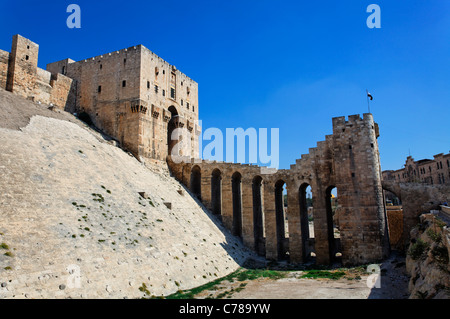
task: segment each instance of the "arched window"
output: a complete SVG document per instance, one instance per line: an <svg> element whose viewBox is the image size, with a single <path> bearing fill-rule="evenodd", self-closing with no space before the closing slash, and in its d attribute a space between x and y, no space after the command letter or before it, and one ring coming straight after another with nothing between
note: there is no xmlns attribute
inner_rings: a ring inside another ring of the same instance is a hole
<svg viewBox="0 0 450 319"><path fill-rule="evenodd" d="M327 188L325 195L326 197L326 211L328 234L329 250L330 256L330 260L335 260L343 255L341 253L340 242L340 234L338 220L338 214L335 213L338 212L338 197L337 190L335 186L331 186Z"/></svg>
<svg viewBox="0 0 450 319"><path fill-rule="evenodd" d="M262 190L263 186L262 181L263 181L261 176L257 176L253 178L252 184L253 206L253 220L254 242L255 251L260 255L265 255L265 245L264 236L265 238L264 229L264 215L262 201L262 196L263 192Z"/></svg>
<svg viewBox="0 0 450 319"><path fill-rule="evenodd" d="M284 193L286 189L284 180L278 180L275 185L275 189L276 227L277 248L278 254L278 259L285 259L287 256L286 225L286 216L287 202L285 198L288 196Z"/></svg>
<svg viewBox="0 0 450 319"><path fill-rule="evenodd" d="M198 198L201 200L201 170L199 166L197 165L196 165L192 168L191 172L190 183L190 189L193 194Z"/></svg>
<svg viewBox="0 0 450 319"><path fill-rule="evenodd" d="M299 191L300 220L300 224L302 237L302 244L303 260L306 261L310 258L315 256L314 242L313 213L313 202L311 188L309 184L305 183L300 186Z"/></svg>
<svg viewBox="0 0 450 319"><path fill-rule="evenodd" d="M178 117L178 113L175 107L173 105L168 108L168 109L171 114L171 118L167 126L167 135L168 155L170 156L175 155L173 156L182 155L180 154L171 154L172 152L173 147L177 144L178 140L176 137L172 137L173 133L173 132L176 128L176 118Z"/></svg>
<svg viewBox="0 0 450 319"><path fill-rule="evenodd" d="M211 176L211 202L212 212L216 215L221 215L222 207L222 180L221 171L218 169L214 169Z"/></svg>
<svg viewBox="0 0 450 319"><path fill-rule="evenodd" d="M232 230L232 234L236 236L242 237L242 204L241 183L242 176L239 172L235 172L232 176L232 191L233 213Z"/></svg>

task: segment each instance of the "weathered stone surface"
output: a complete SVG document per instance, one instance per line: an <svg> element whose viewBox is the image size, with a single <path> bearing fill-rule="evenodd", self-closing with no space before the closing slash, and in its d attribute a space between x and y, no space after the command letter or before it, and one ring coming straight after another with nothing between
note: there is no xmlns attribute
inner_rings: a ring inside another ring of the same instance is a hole
<svg viewBox="0 0 450 319"><path fill-rule="evenodd" d="M153 295L166 295L180 289L192 288L232 272L252 254L190 196L182 196L177 192L182 186L171 177L166 167L150 165L145 166L121 150L107 143L102 136L68 114L73 123L40 116L32 117L30 123L19 130L0 128L0 211L2 219L0 226L0 242L9 246L0 256L0 282L8 283L6 287L0 287L0 296L6 298L135 298L145 296L139 289L144 282ZM22 110L36 108L35 103L20 99ZM1 110L11 110L12 104L0 105ZM146 192L148 199L143 199L137 192ZM165 207L164 202L172 202L172 210ZM0 95L13 96L8 92L0 90ZM49 116L59 114L47 110ZM4 255L8 251L12 256Z"/></svg>
<svg viewBox="0 0 450 319"><path fill-rule="evenodd" d="M13 37L11 52L0 51L0 88L4 89L31 100L42 103L53 105L60 109L64 109L68 101L69 93L72 87L72 80L63 74L51 73L37 67L39 47L37 44L19 35Z"/></svg>
<svg viewBox="0 0 450 319"><path fill-rule="evenodd" d="M180 148L179 154L197 158L199 154L198 133L198 84L187 76L142 45L139 45L76 62L68 59L48 64L46 69L55 74L64 72L74 82L73 89L67 99L68 104L66 109L73 113L87 113L95 126L118 141L121 147L129 151L142 161L149 160L165 161L170 149L177 140ZM171 142L171 132L177 128L183 129L185 134L181 140L177 136L175 141Z"/></svg>
<svg viewBox="0 0 450 319"><path fill-rule="evenodd" d="M411 240L406 261L406 270L410 276L409 289L411 299L450 299L449 289L450 285L450 265L449 261L450 241L449 221L445 222L442 218L443 217L428 213L420 216L420 223L413 228L410 235Z"/></svg>
<svg viewBox="0 0 450 319"><path fill-rule="evenodd" d="M295 263L304 261L313 241L317 264L325 264L333 261L338 252L342 254L342 261L346 264L355 264L372 262L383 259L389 252L388 235L381 183L381 173L377 140L378 128L371 114L364 114L363 119L358 115L333 119L333 134L329 135L306 155L302 156L290 169L279 170L270 174L264 174L263 168L257 166L186 159L182 162L168 162L175 177L194 192L208 208L220 216L225 226L237 235L241 236L245 244L256 251L261 252L269 259L280 259L288 254L290 261ZM302 207L300 199L303 195L307 185L311 186L314 205L314 240L307 237L308 221L306 209ZM340 238L335 237L331 207L331 190L337 188L340 213L337 222L340 232ZM280 187L285 184L287 191L287 211L283 212ZM254 222L262 215L263 229L259 231ZM255 179L260 179L256 188ZM263 232L264 238L260 238Z"/></svg>
<svg viewBox="0 0 450 319"><path fill-rule="evenodd" d="M419 222L419 216L423 213L432 210L439 209L441 204L450 200L450 185L441 184L435 185L431 185L420 183L399 183L393 180L383 180L382 185L384 189L393 193L402 200L403 230L398 241L395 243L394 248L401 250L405 250L405 247L408 245L410 232L413 227Z"/></svg>
<svg viewBox="0 0 450 319"><path fill-rule="evenodd" d="M37 44L19 35L13 37L11 52L0 51L0 87L28 99L79 115L116 140L122 148L127 150L142 161L164 161L175 144L178 148L177 154L196 158L200 155L198 139L201 129L198 122L198 84L187 76L143 46L139 45L76 62L68 59L48 64L47 71L37 67L39 48Z"/></svg>

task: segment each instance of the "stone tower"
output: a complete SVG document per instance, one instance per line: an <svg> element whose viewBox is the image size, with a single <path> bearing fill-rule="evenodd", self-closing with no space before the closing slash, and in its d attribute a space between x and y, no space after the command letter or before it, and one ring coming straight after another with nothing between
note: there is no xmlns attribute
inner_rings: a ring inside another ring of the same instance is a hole
<svg viewBox="0 0 450 319"><path fill-rule="evenodd" d="M71 79L61 74L55 73L51 73L38 67L38 63L39 45L19 35L14 35L12 41L11 52L8 52L0 50L0 88L5 89L13 93L36 102L52 105L63 109L66 107L68 96L72 83Z"/></svg>
<svg viewBox="0 0 450 319"><path fill-rule="evenodd" d="M333 118L334 160L334 167L336 184L338 185L339 203L342 207L339 216L339 223L341 235L342 255L354 263L359 263L371 260L380 260L389 254L389 244L386 215L384 208L384 200L381 181L381 170L377 138L379 134L378 125L374 122L372 114L364 114L362 119L358 116L349 116L348 121L343 117Z"/></svg>
<svg viewBox="0 0 450 319"><path fill-rule="evenodd" d="M13 37L8 69L8 79L6 85L7 90L27 98L28 97L33 95L37 76L37 65L38 61L39 45L19 35L14 35Z"/></svg>
<svg viewBox="0 0 450 319"><path fill-rule="evenodd" d="M364 114L362 118L358 115L333 118L333 134L318 142L316 147L310 148L308 154L304 154L288 169L279 170L269 174L262 174L260 166L209 161L187 161L183 163L169 163L174 176L187 186L214 214L218 215L228 229L241 238L246 245L267 258L272 260L288 258L293 263L304 262L314 257L317 264L328 264L339 259L346 265L371 263L379 261L389 255L389 244L381 181L381 174L378 145L378 125L374 122L372 114ZM306 188L311 187L313 207L313 236L312 236L309 211L306 205ZM338 208L333 212L331 197L333 188L337 190L337 198ZM286 184L287 197L287 206L285 210L283 195L280 188Z"/></svg>
<svg viewBox="0 0 450 319"><path fill-rule="evenodd" d="M118 141L123 148L131 152L138 158L165 161L171 149L179 140L171 141L173 131L178 128L182 129L184 142L179 155L199 158L198 143L199 129L198 124L198 84L187 76L143 46L139 45L76 62L68 59L52 63L47 65L47 70L64 74L73 79L74 83L68 111L80 114L87 114L94 125Z"/></svg>

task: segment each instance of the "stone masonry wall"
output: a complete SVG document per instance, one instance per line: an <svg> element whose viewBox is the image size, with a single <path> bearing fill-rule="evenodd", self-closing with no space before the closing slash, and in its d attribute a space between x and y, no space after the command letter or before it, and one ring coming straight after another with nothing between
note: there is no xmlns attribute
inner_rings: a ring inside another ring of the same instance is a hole
<svg viewBox="0 0 450 319"><path fill-rule="evenodd" d="M8 52L1 50L0 51L0 88L5 89L6 89L7 81L8 70L9 56L9 52Z"/></svg>
<svg viewBox="0 0 450 319"><path fill-rule="evenodd" d="M76 62L70 59L61 60L47 65L47 71L37 67L39 48L37 44L19 35L14 35L12 44L11 53L0 51L0 87L31 100L45 104L49 104L72 113L87 114L95 126L118 141L122 148L129 151L142 161L148 160L165 161L173 144L177 141L178 146L183 146L177 154L196 158L200 155L198 138L201 129L198 123L198 84L190 78L143 46L139 45ZM171 141L173 130L178 128L184 133L183 137L177 136Z"/></svg>
<svg viewBox="0 0 450 319"><path fill-rule="evenodd" d="M73 112L86 112L96 127L116 139L122 147L143 161L150 159L160 161L166 160L172 147L182 145L177 154L190 159L187 163L170 163L173 173L201 199L209 209L214 209L225 225L236 235L242 237L245 244L271 259L289 258L293 262L301 262L310 257L313 245L317 264L331 263L341 253L345 264L356 264L380 260L388 251L387 230L381 183L381 174L377 141L378 128L371 114L355 115L333 119L333 134L328 136L287 170L279 170L271 174L256 166L225 163L214 163L199 160L198 139L201 128L198 124L198 87L197 83L141 45L128 48L77 62L67 59L47 65L48 72L37 67L39 45L16 34L9 57L6 81L6 89L18 95ZM308 235L308 217L303 206L305 185L311 186L314 204L314 238ZM339 216L340 238L335 235L330 199L332 188L337 188L341 212ZM183 129L186 134L171 142L171 134L176 128ZM287 188L287 210L284 204L283 185ZM6 60L6 54L1 53L0 62Z"/></svg>
<svg viewBox="0 0 450 319"><path fill-rule="evenodd" d="M439 205L450 200L450 185L429 185L418 183L398 183L391 180L387 181L383 180L382 184L384 189L392 192L401 199L402 203L403 219L403 231L395 248L401 250L405 250L409 242L409 236L412 229L419 221L419 216L423 213L435 209L439 209Z"/></svg>
<svg viewBox="0 0 450 319"><path fill-rule="evenodd" d="M0 51L0 87L28 99L45 104L51 104L63 110L66 106L68 94L71 88L72 80L62 75L53 74L37 67L39 47L36 43L19 35L14 35L12 43L11 54L4 51Z"/></svg>
<svg viewBox="0 0 450 319"><path fill-rule="evenodd" d="M117 140L122 147L130 151L140 159L154 159L164 162L168 154L169 144L168 138L171 119L176 117L178 127L187 129L187 138L191 143L186 145L182 155L198 157L198 125L198 84L142 45L128 48L76 62L68 59L48 64L47 69L52 72L63 72L75 82L74 89L69 98L72 106L69 111L78 113L85 112L89 115L94 125Z"/></svg>
<svg viewBox="0 0 450 319"><path fill-rule="evenodd" d="M208 209L217 210L215 202L220 201L218 216L227 228L241 237L247 246L257 251L259 246L264 245L264 255L269 259L278 259L288 257L292 263L304 262L308 256L307 251L310 240L307 235L308 224L307 213L300 203L301 194L307 185L311 186L314 205L314 247L317 264L326 264L335 260L338 252L342 253L343 264L358 264L376 261L388 256L389 246L381 183L381 174L377 141L378 128L371 114L364 114L363 119L358 115L350 116L347 122L344 117L333 118L333 135L328 135L325 141L320 142L287 170L279 170L271 174L264 174L259 166L228 163L221 163L191 159L182 162L168 161L174 176L196 193ZM342 213L339 214L340 239L335 237L331 204L331 190L337 187L338 199ZM284 184L287 190L287 209L285 213L280 208L279 186ZM259 218L258 214L262 214L265 238L262 244L258 239L258 232L255 222ZM257 178L262 179L261 198L256 200L254 184ZM220 175L220 193L215 192L217 181L213 176Z"/></svg>

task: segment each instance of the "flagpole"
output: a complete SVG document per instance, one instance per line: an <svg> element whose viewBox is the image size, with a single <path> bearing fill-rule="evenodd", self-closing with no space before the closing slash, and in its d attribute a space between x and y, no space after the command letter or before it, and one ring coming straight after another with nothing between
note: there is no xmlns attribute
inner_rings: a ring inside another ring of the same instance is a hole
<svg viewBox="0 0 450 319"><path fill-rule="evenodd" d="M366 88L366 94L368 106L368 113L370 113L370 109L369 96L368 90Z"/></svg>

